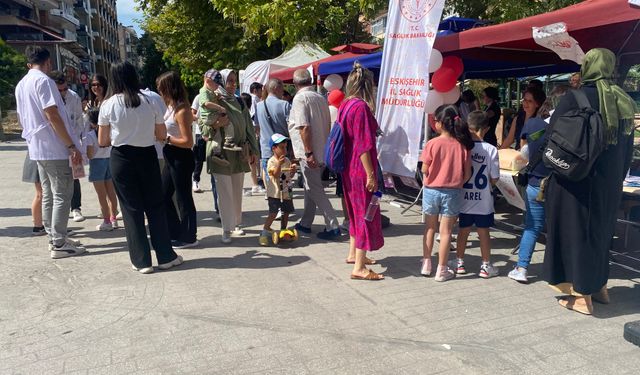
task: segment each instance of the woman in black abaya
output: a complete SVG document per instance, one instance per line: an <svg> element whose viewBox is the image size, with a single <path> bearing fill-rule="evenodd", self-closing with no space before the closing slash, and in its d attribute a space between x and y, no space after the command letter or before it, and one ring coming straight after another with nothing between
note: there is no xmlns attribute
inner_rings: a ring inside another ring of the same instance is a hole
<svg viewBox="0 0 640 375"><path fill-rule="evenodd" d="M612 81L615 65L615 56L610 50L598 48L589 51L585 56L581 71L584 85L581 89L586 95L592 107L602 115L605 134L606 150L601 153L587 178L573 183L552 173L546 191L546 216L548 231L548 238L544 262L545 278L553 288L567 295L559 300L559 304L565 308L589 315L593 312L592 299L601 303L609 303L609 298L606 286L609 274L608 253L615 228L617 211L622 195L622 183L631 160L633 139L632 133L635 104L629 96ZM574 95L566 94L561 100L552 116L551 125L559 115L578 108Z"/></svg>

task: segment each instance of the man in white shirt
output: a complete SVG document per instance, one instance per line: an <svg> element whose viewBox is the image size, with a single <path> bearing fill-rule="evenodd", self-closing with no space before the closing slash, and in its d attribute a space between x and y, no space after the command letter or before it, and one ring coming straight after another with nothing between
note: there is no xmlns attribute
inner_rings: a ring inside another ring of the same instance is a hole
<svg viewBox="0 0 640 375"><path fill-rule="evenodd" d="M62 97L74 131L81 141L84 137L84 124L81 98L73 90L69 89L64 73L56 70L49 73L49 77L53 79ZM74 186L73 195L71 201L71 211L74 222L82 222L86 218L82 215L81 208L81 186L78 179L74 179ZM86 153L86 147L81 147L82 153Z"/></svg>
<svg viewBox="0 0 640 375"><path fill-rule="evenodd" d="M304 179L304 212L300 222L295 225L296 229L310 234L317 207L321 210L325 220L325 230L317 235L319 239L332 240L339 240L341 235L336 214L324 190L324 186L322 182L322 174L324 167L324 148L330 131L331 123L330 114L326 99L314 91L310 74L305 68L294 71L293 81L297 91L292 104L289 119L289 132L292 142L295 157L300 160L300 169Z"/></svg>
<svg viewBox="0 0 640 375"><path fill-rule="evenodd" d="M42 47L30 46L26 49L29 71L18 84L15 89L18 116L23 129L22 137L27 141L30 159L37 162L43 190L42 208L44 225L50 240L49 248L51 257L55 259L78 255L87 251L80 243L67 238L68 217L73 191L73 180L70 161L75 164L82 163L82 155L78 148L79 142L78 136L74 131L62 98L54 82L45 74L51 70L50 52Z"/></svg>

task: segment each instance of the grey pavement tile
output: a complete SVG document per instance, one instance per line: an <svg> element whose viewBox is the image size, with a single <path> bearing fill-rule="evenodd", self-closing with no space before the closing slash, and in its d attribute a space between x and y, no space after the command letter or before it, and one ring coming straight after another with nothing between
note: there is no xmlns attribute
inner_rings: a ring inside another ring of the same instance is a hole
<svg viewBox="0 0 640 375"><path fill-rule="evenodd" d="M520 285L505 277L516 258L508 252L517 242L514 236L495 231L493 255L502 275L487 281L471 274L443 284L418 276L423 227L417 214L400 215L400 210L383 202L382 208L395 224L386 231L386 247L372 255L381 262L372 269L386 273L389 278L377 283L354 282L348 278L351 267L343 262L349 245L316 242L314 235L304 236L291 248L259 248L256 237L266 206L261 196L243 199L248 235L227 246L220 243L220 225L207 217L211 215L211 192L193 195L199 211L200 248L179 251L188 262L172 271L144 275L131 271L122 230L106 234L93 231L99 220L92 216L82 223L70 223L91 252L88 256L51 261L46 250L46 239L28 236L31 224L28 208L33 196L31 188L19 181L24 152L13 149L24 143L9 144L2 150L4 178L0 180L0 250L4 254L0 267L0 373L171 374L216 374L239 373L283 374L440 374L541 374L640 373L638 348L622 340L622 327L626 321L640 319L640 289L633 287L640 275L610 280L612 305L598 305L595 317L584 317L558 307L553 293L539 277L528 285ZM92 185L82 180L83 210L89 217L99 212ZM472 273L480 262L477 238L472 234L466 260ZM544 252L534 252L531 274L538 273ZM314 231L320 231L322 220L317 217ZM207 175L202 185L208 187Z"/></svg>

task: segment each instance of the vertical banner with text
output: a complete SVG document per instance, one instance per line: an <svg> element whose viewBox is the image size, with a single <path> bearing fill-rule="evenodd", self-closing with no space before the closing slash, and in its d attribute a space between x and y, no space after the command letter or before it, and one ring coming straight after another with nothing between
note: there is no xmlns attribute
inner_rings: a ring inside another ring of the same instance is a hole
<svg viewBox="0 0 640 375"><path fill-rule="evenodd" d="M420 150L420 142L426 97L429 90L429 59L436 35L445 0L390 0L381 69L378 87L376 117L384 134L378 141L378 147L380 163L384 172L401 176L414 177Z"/></svg>

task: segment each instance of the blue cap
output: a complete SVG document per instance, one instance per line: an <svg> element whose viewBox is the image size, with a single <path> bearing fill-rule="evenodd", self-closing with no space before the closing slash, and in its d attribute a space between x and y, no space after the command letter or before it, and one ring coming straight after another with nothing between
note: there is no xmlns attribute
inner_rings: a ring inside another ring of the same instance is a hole
<svg viewBox="0 0 640 375"><path fill-rule="evenodd" d="M279 133L275 133L271 136L270 143L269 141L270 148L273 148L274 146L279 144L289 139L289 138Z"/></svg>

